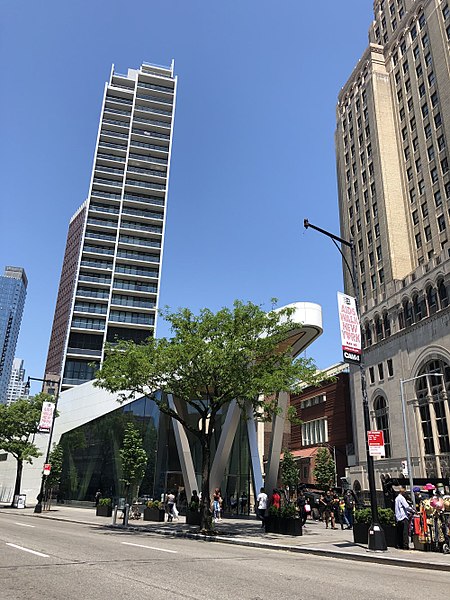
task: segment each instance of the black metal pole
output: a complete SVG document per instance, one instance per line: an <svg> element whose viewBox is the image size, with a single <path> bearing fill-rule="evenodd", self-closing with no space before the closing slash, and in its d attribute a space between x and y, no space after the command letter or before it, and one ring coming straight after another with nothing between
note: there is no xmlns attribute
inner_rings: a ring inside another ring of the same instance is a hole
<svg viewBox="0 0 450 600"><path fill-rule="evenodd" d="M387 547L384 532L378 521L378 511L373 457L370 454L367 436L367 432L371 430L367 390L366 376L363 359L363 354L361 354L359 365L359 369L361 389L363 405L363 413L365 433L365 441L367 465L367 472L370 498L372 517L372 521L369 529L368 544L369 549L375 551L386 551ZM353 240L346 240L335 235L323 229L311 224L306 218L303 225L306 229L310 227L332 239L341 243L350 248L352 267L351 272L346 259L345 263L350 273L353 285L356 308L360 327L360 335L362 340L362 329L360 315L360 300L358 276L356 265L356 252Z"/></svg>
<svg viewBox="0 0 450 600"><path fill-rule="evenodd" d="M28 384L30 380L39 381L49 384L56 384L56 392L53 415L52 420L51 427L49 432L49 436L45 460L44 464L48 463L51 450L51 444L53 435L54 425L57 413L57 406L59 398L60 385L60 381L56 382L51 380L29 377L28 378ZM42 502L44 495L46 479L47 476L42 473L40 489L37 499L38 501L33 512L38 513L42 513Z"/></svg>

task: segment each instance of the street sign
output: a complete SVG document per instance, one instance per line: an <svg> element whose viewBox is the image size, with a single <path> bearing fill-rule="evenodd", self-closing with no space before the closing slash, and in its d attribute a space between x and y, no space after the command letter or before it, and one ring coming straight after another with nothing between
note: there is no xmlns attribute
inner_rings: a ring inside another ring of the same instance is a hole
<svg viewBox="0 0 450 600"><path fill-rule="evenodd" d="M361 364L361 334L359 318L357 311L355 298L351 296L338 292L337 294L340 325L343 356L344 362L356 364Z"/></svg>
<svg viewBox="0 0 450 600"><path fill-rule="evenodd" d="M383 431L368 431L367 436L369 451L370 456L374 456L385 457L385 451L384 438Z"/></svg>
<svg viewBox="0 0 450 600"><path fill-rule="evenodd" d="M43 473L46 477L47 476L50 474L51 470L51 464L47 463L45 465L44 463L44 468Z"/></svg>
<svg viewBox="0 0 450 600"><path fill-rule="evenodd" d="M409 476L408 465L406 460L401 462L402 466L402 473L404 477L408 477Z"/></svg>

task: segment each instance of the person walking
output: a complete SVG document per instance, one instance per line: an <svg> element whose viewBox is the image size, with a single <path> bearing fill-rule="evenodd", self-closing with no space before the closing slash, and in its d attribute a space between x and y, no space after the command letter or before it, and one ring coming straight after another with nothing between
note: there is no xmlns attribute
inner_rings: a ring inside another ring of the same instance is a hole
<svg viewBox="0 0 450 600"><path fill-rule="evenodd" d="M102 495L100 490L99 488L95 494L95 507L98 507L100 499L101 499Z"/></svg>
<svg viewBox="0 0 450 600"><path fill-rule="evenodd" d="M352 531L353 526L355 502L351 490L347 490L344 499L344 517L347 523L347 529Z"/></svg>
<svg viewBox="0 0 450 600"><path fill-rule="evenodd" d="M212 506L213 514L213 518L214 522L219 522L221 519L221 496L219 488L216 488L214 492Z"/></svg>
<svg viewBox="0 0 450 600"><path fill-rule="evenodd" d="M397 540L397 549L409 550L409 517L415 512L405 499L406 488L401 487L395 501L395 512Z"/></svg>
<svg viewBox="0 0 450 600"><path fill-rule="evenodd" d="M264 488L262 487L260 490L260 492L257 497L257 517L262 521L262 525L260 526L264 527L265 525L265 515L267 508L267 504L268 498Z"/></svg>
<svg viewBox="0 0 450 600"><path fill-rule="evenodd" d="M305 527L306 519L307 521L308 511L307 513L305 506L306 508L307 501L303 491L300 491L298 494L297 501L297 505L299 512L302 527Z"/></svg>
<svg viewBox="0 0 450 600"><path fill-rule="evenodd" d="M174 511L175 495L171 492L170 492L167 497L167 506L168 522L172 522L174 517Z"/></svg>
<svg viewBox="0 0 450 600"><path fill-rule="evenodd" d="M329 521L331 521L331 529L337 529L335 525L334 506L335 499L330 488L326 493L326 494L322 496L320 502L323 508L322 516L325 521L326 529L328 529Z"/></svg>

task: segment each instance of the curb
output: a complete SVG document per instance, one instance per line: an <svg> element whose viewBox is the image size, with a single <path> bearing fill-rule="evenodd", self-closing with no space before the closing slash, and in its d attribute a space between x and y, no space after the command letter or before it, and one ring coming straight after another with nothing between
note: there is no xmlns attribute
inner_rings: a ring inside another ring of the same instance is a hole
<svg viewBox="0 0 450 600"><path fill-rule="evenodd" d="M229 538L222 536L208 536L203 534L188 532L181 530L172 530L150 529L139 526L129 526L95 523L49 516L40 514L34 515L25 515L25 516L70 523L79 524L108 529L151 533L164 536L216 543L278 551L340 559L351 561L382 564L384 565L438 571L450 572L450 563L426 562L420 562L405 558L397 558L382 554L368 553L364 554L304 546L294 546L286 544L274 544L238 538Z"/></svg>

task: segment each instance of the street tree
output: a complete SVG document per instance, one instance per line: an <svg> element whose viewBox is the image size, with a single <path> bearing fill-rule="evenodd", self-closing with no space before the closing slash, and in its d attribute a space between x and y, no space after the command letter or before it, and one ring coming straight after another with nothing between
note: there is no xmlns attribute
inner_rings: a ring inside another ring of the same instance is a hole
<svg viewBox="0 0 450 600"><path fill-rule="evenodd" d="M324 447L322 447L317 450L315 461L315 465L313 471L313 475L318 486L323 489L328 488L333 485L335 477L335 463L328 449Z"/></svg>
<svg viewBox="0 0 450 600"><path fill-rule="evenodd" d="M54 489L59 487L61 483L61 479L63 464L63 454L64 456L63 447L59 444L54 444L49 456L49 462L51 466L50 474L46 477L45 486L45 498L50 506L50 504Z"/></svg>
<svg viewBox="0 0 450 600"><path fill-rule="evenodd" d="M292 492L297 489L299 481L299 469L297 466L292 453L285 449L283 452L283 458L280 464L281 478L285 491L288 502L290 502Z"/></svg>
<svg viewBox="0 0 450 600"><path fill-rule="evenodd" d="M142 438L138 430L131 421L126 425L122 447L119 453L120 455L122 467L122 475L125 487L125 496L128 501L132 501L137 494L140 485L144 476L148 459L147 455L143 447Z"/></svg>
<svg viewBox="0 0 450 600"><path fill-rule="evenodd" d="M316 371L312 359L300 358L292 360L289 347L284 342L293 328L292 317L293 309L287 308L265 312L260 305L235 301L232 308L223 308L215 313L205 308L195 315L188 307L172 312L167 308L160 312L171 327L172 338L150 338L143 344L138 345L128 340L106 348L106 360L97 375L96 385L113 392L119 392L119 400L124 401L145 394L153 399L160 411L179 421L187 431L198 439L202 449L202 496L201 517L202 529L209 532L213 530L210 507L210 483L211 445L220 413L224 411L232 400L236 400L241 408L251 407L258 419L270 420L278 410L278 395L280 391L292 391L300 380L311 384L316 381ZM182 410L174 410L167 399L170 393L181 406ZM198 417L192 420L192 413Z"/></svg>
<svg viewBox="0 0 450 600"><path fill-rule="evenodd" d="M40 393L33 397L20 399L8 405L4 404L0 404L0 449L11 454L17 460L16 479L12 504L13 506L15 496L20 494L21 483L23 467L24 463L32 463L33 458L38 458L42 454L34 442L34 437L38 432L38 427L40 419L43 402L54 402L54 397L44 393Z"/></svg>

